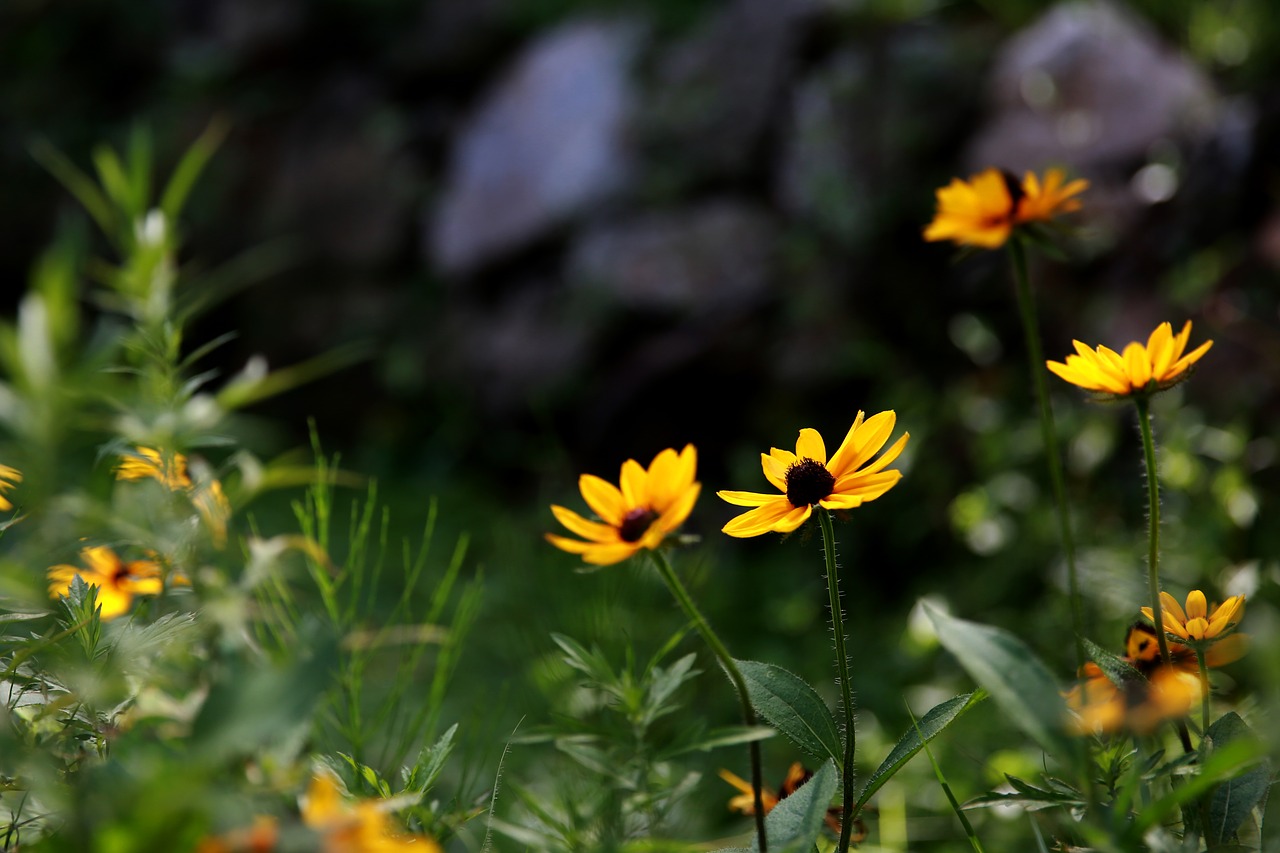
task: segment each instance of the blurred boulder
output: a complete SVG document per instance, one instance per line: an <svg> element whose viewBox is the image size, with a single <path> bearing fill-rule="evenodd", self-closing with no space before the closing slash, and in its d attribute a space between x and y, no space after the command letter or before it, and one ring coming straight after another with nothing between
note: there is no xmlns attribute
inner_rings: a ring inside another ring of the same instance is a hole
<svg viewBox="0 0 1280 853"><path fill-rule="evenodd" d="M661 154L680 159L679 168L718 175L736 175L748 168L772 119L777 115L782 95L795 66L806 24L812 23L823 9L816 0L734 0L708 21L700 31L673 46L657 59L646 129Z"/></svg>
<svg viewBox="0 0 1280 853"><path fill-rule="evenodd" d="M1220 107L1212 84L1194 63L1161 41L1150 27L1112 3L1089 0L1057 5L1007 43L996 59L991 85L994 115L973 143L968 160L974 170L993 164L1012 170L1038 169L1050 164L1068 164L1080 172L1097 172L1100 167L1133 167L1149 156L1151 145L1164 140L1199 142L1213 133Z"/></svg>
<svg viewBox="0 0 1280 853"><path fill-rule="evenodd" d="M526 281L495 305L451 305L440 319L441 333L426 361L435 379L465 385L469 396L490 413L525 409L533 396L548 393L589 364L593 329L587 324L578 321L570 314L559 291L545 282Z"/></svg>
<svg viewBox="0 0 1280 853"><path fill-rule="evenodd" d="M568 265L568 279L581 288L604 293L626 307L656 310L674 310L703 313L731 308L736 311L758 303L770 286L779 236L774 220L756 205L738 200L717 198L687 209L637 215L623 220L591 226L581 233L571 250Z"/></svg>
<svg viewBox="0 0 1280 853"><path fill-rule="evenodd" d="M586 212L626 187L633 172L626 134L634 103L629 73L641 28L629 22L578 21L567 24L539 37L516 59L456 138L445 181L445 188L430 224L428 250L440 269L449 274L467 273L533 241L577 215Z"/></svg>

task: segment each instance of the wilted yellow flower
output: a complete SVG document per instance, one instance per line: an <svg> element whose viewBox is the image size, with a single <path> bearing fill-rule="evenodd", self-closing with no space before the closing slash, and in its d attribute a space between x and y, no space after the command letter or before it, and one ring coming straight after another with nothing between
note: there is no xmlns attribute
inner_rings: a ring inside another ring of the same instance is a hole
<svg viewBox="0 0 1280 853"><path fill-rule="evenodd" d="M810 517L814 504L832 510L853 508L880 497L897 483L902 476L899 470L883 470L899 456L910 436L906 432L875 462L868 464L889 438L896 423L896 414L892 411L881 412L864 421L864 413L860 411L836 453L828 459L822 437L815 429L800 430L795 453L776 448L761 456L764 475L783 495L737 491L719 491L717 495L730 504L754 508L732 520L723 529L724 533L741 539L771 532L789 533L797 529Z"/></svg>
<svg viewBox="0 0 1280 853"><path fill-rule="evenodd" d="M152 478L174 491L190 489L191 481L187 471L187 461L185 456L179 453L163 453L157 449L145 447L136 447L133 452L121 455L121 461L116 470L116 479L127 480L136 480Z"/></svg>
<svg viewBox="0 0 1280 853"><path fill-rule="evenodd" d="M343 798L336 779L329 772L319 771L314 774L301 808L303 823L322 836L324 853L442 853L440 846L434 841L424 836L398 833L382 801L374 800L359 800L349 803Z"/></svg>
<svg viewBox="0 0 1280 853"><path fill-rule="evenodd" d="M86 584L98 588L97 603L100 607L100 618L104 621L113 619L129 611L135 595L157 595L164 589L159 565L152 560L122 561L109 546L90 546L80 551L84 568L64 564L48 568L49 596L55 598L68 595L75 576L81 577Z"/></svg>
<svg viewBox="0 0 1280 853"><path fill-rule="evenodd" d="M553 505L551 509L558 521L584 541L546 533L547 541L565 551L581 555L585 562L597 565L609 565L623 561L642 549L655 549L688 518L700 493L700 483L696 482L696 451L693 445L687 445L680 453L669 447L657 454L647 470L631 458L621 465L620 488L594 475L584 474L579 479L580 491L586 503L600 520L591 521L564 507Z"/></svg>
<svg viewBox="0 0 1280 853"><path fill-rule="evenodd" d="M6 465L0 465L0 511L9 511L14 508L13 503L4 495L8 492L18 483L22 481L22 474L16 469Z"/></svg>
<svg viewBox="0 0 1280 853"><path fill-rule="evenodd" d="M958 244L993 249L1003 246L1019 226L1036 222L1048 221L1060 214L1078 210L1081 205L1077 195L1087 188L1087 182L1079 179L1064 184L1064 173L1058 169L1050 169L1042 182L1033 172L1027 172L1021 183L1012 175L990 167L966 181L956 178L947 186L936 190L937 209L934 219L925 230L924 238L929 241L950 240Z"/></svg>
<svg viewBox="0 0 1280 853"><path fill-rule="evenodd" d="M221 548L226 544L227 524L231 514L231 508L219 480L211 479L194 488L191 494L192 502L204 521L217 548Z"/></svg>
<svg viewBox="0 0 1280 853"><path fill-rule="evenodd" d="M1063 379L1084 389L1115 397L1124 397L1151 393L1171 387L1187 378L1189 369L1213 346L1211 339L1184 356L1191 330L1191 322L1187 321L1180 333L1174 337L1169 322L1161 323L1151 334L1146 345L1136 342L1127 344L1121 354L1101 345L1095 351L1079 341L1072 341L1078 354L1066 356L1065 363L1046 361L1048 369Z"/></svg>

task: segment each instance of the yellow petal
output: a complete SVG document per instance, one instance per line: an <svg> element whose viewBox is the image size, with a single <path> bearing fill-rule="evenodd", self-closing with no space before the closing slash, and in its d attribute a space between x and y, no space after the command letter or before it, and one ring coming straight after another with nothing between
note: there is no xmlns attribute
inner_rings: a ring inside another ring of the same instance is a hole
<svg viewBox="0 0 1280 853"><path fill-rule="evenodd" d="M733 537L742 538L757 536L771 531L775 523L786 515L794 508L786 498L779 496L769 503L764 504L736 517L722 528L722 532Z"/></svg>
<svg viewBox="0 0 1280 853"><path fill-rule="evenodd" d="M796 455L798 459L810 459L825 465L827 459L824 441L819 433L811 428L805 428L800 431L797 443Z"/></svg>
<svg viewBox="0 0 1280 853"><path fill-rule="evenodd" d="M1176 598L1167 592L1161 591L1159 597L1164 611L1174 617L1180 623L1185 623L1187 618L1186 614Z"/></svg>
<svg viewBox="0 0 1280 853"><path fill-rule="evenodd" d="M1133 388L1140 389L1147 385L1151 377L1151 367L1144 347L1140 343L1133 342L1125 346L1123 355L1129 380Z"/></svg>
<svg viewBox="0 0 1280 853"><path fill-rule="evenodd" d="M893 429L896 422L896 413L890 409L872 416L859 426L851 440L847 441L841 448L845 455L838 459L833 459L828 469L837 480L842 476L857 469L877 453L887 440Z"/></svg>
<svg viewBox="0 0 1280 853"><path fill-rule="evenodd" d="M776 455L780 452L775 449L771 455L761 454L762 469L769 482L781 491L785 493L787 489L786 480L786 472L790 466L796 462L793 454L786 454L791 457L791 462L785 462Z"/></svg>
<svg viewBox="0 0 1280 853"><path fill-rule="evenodd" d="M1247 652L1250 642L1247 635L1236 633L1228 636L1213 644L1205 654L1205 662L1207 667L1218 667L1236 661Z"/></svg>
<svg viewBox="0 0 1280 853"><path fill-rule="evenodd" d="M651 526L651 529L659 529L663 536L678 529L687 519L696 503L700 493L701 485L695 483L667 508Z"/></svg>
<svg viewBox="0 0 1280 853"><path fill-rule="evenodd" d="M1204 593L1200 590L1192 590L1187 597L1185 610L1188 620L1196 618L1205 618L1207 615L1207 601Z"/></svg>
<svg viewBox="0 0 1280 853"><path fill-rule="evenodd" d="M802 526L808 519L812 513L812 507L807 505L803 507L795 507L782 518L777 521L773 526L773 531L781 533L790 533Z"/></svg>
<svg viewBox="0 0 1280 853"><path fill-rule="evenodd" d="M766 494L742 491L731 491L723 490L717 492L717 496L729 503L734 505L751 507L760 506L778 499L778 494Z"/></svg>
<svg viewBox="0 0 1280 853"><path fill-rule="evenodd" d="M909 440L910 434L905 432L896 442L873 463L858 470L860 475L869 475L878 472L897 459Z"/></svg>
<svg viewBox="0 0 1280 853"><path fill-rule="evenodd" d="M862 496L852 495L833 494L819 501L819 505L830 510L840 510L856 508L864 502Z"/></svg>
<svg viewBox="0 0 1280 853"><path fill-rule="evenodd" d="M589 474L583 474L578 481L582 496L593 512L607 524L616 527L620 526L627 510L623 495L618 488L599 477Z"/></svg>
<svg viewBox="0 0 1280 853"><path fill-rule="evenodd" d="M1158 381L1163 378L1174 360L1173 353L1173 336L1171 325L1166 322L1160 324L1150 335L1147 346L1147 352L1153 375Z"/></svg>
<svg viewBox="0 0 1280 853"><path fill-rule="evenodd" d="M867 475L860 472L848 475L837 483L833 491L834 495L844 495L857 496L864 502L872 501L881 496L893 487L902 478L902 472L895 470L891 470Z"/></svg>
<svg viewBox="0 0 1280 853"><path fill-rule="evenodd" d="M612 565L623 561L634 555L640 548L639 543L623 543L604 545L591 545L582 555L584 562L595 565Z"/></svg>
<svg viewBox="0 0 1280 853"><path fill-rule="evenodd" d="M620 474L620 484L626 511L649 506L648 472L637 462L631 458L622 463Z"/></svg>
<svg viewBox="0 0 1280 853"><path fill-rule="evenodd" d="M555 517L562 525L575 534L589 541L599 543L609 543L619 541L617 528L588 520L569 509L552 504L551 509Z"/></svg>

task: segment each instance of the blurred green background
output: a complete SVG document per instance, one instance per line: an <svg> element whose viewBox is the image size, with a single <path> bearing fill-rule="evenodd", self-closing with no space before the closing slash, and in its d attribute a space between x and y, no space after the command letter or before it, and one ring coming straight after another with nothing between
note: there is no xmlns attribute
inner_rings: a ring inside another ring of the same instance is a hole
<svg viewBox="0 0 1280 853"><path fill-rule="evenodd" d="M279 367L349 343L367 347L367 360L260 406L237 424L242 440L263 455L305 445L308 418L345 467L374 477L408 536L437 496L444 531L471 534L470 569L485 574L484 606L442 719L464 721L471 796L489 786L507 733L572 711L575 681L548 635L559 631L621 659L628 644L645 660L682 624L680 614L643 563L577 576L573 559L542 543L552 501L580 509L575 478L585 470L614 480L620 461L695 442L705 496L687 528L704 539L676 563L736 656L779 663L818 684L832 680L819 538L809 533L738 542L717 533L734 511L711 496L715 488L762 489L757 455L811 425L836 443L859 410L894 409L911 438L900 486L838 527L867 766L909 725L904 696L916 713L969 686L912 615L921 596L1024 636L1067 680L1073 665L1060 555L1018 318L1004 258L922 243L936 187L992 164L1017 171L1059 165L1092 182L1063 258L1032 265L1047 355L1060 359L1074 338L1118 348L1166 319L1216 343L1195 378L1155 404L1164 490L1166 586L1248 594L1255 653L1231 669L1226 694L1273 707L1280 669L1277 444L1280 302L1280 13L1269 0L1116 4L902 0L171 0L11 0L0 7L0 265L12 311L37 254L60 232L94 245L74 202L28 153L43 138L83 165L96 142L121 143L138 124L152 130L162 163L171 163L213 117L228 119L230 134L193 196L184 230L190 271L238 291L191 334L193 343L235 329L213 365L230 375L256 354ZM1064 444L1092 638L1116 649L1143 596L1144 500L1140 448L1130 409L1095 405L1051 377ZM986 705L959 725L939 753L962 799L1038 761ZM738 750L689 759L706 777L679 818L690 836L747 828L721 810L732 791L713 777L722 763L745 775ZM910 811L914 851L961 838L926 782ZM687 698L715 726L734 721L732 695L691 637L705 673ZM516 746L506 760L506 778L534 780L555 760L544 746ZM767 775L780 780L794 755L769 741ZM987 816L983 837L1026 837L1026 821L1002 830Z"/></svg>

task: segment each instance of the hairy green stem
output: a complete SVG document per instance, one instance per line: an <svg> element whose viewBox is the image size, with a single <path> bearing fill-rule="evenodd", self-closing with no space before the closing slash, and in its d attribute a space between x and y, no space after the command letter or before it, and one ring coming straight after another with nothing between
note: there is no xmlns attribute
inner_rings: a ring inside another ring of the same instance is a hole
<svg viewBox="0 0 1280 853"><path fill-rule="evenodd" d="M677 601L713 652L738 693L745 725L751 727L756 726L756 716L750 700L745 680L731 655L703 615L661 551L651 550L650 555L660 575ZM759 740L752 740L749 745L754 813L758 846L760 853L768 853L762 795L763 786Z"/></svg>
<svg viewBox="0 0 1280 853"><path fill-rule="evenodd" d="M1077 668L1083 667L1086 660L1083 644L1085 629L1082 603L1075 557L1075 548L1065 488L1065 480L1053 414L1044 378L1045 366L1035 306L1028 275L1026 256L1021 240L1015 237L1008 244L1019 306L1033 382L1038 400L1042 435L1067 566L1071 617L1075 641Z"/></svg>
<svg viewBox="0 0 1280 853"><path fill-rule="evenodd" d="M1207 734L1210 724L1210 687L1208 670L1203 649L1197 648L1196 655L1201 679L1202 719L1201 744L1202 750L1207 740ZM1200 758L1203 762L1204 755Z"/></svg>
<svg viewBox="0 0 1280 853"><path fill-rule="evenodd" d="M1159 528L1160 524L1159 487L1155 448L1149 413L1150 399L1146 396L1135 396L1134 401L1138 413L1139 425L1143 443L1148 489L1148 582L1154 627L1163 665L1171 666L1171 659L1164 627L1163 608L1160 598L1159 567ZM1180 719L1176 723L1180 740L1185 752L1190 753L1192 749L1189 733L1184 720Z"/></svg>
<svg viewBox="0 0 1280 853"><path fill-rule="evenodd" d="M1164 628L1163 609L1160 597L1159 568L1159 537L1160 517L1158 476L1154 442L1149 413L1149 399L1143 395L1133 398L1137 409L1144 452L1148 489L1148 584L1155 631L1162 660L1165 665L1169 665L1171 660Z"/></svg>
<svg viewBox="0 0 1280 853"><path fill-rule="evenodd" d="M819 506L817 510L823 536L832 626L838 670L845 730L842 775L842 801L844 817L836 852L846 853L850 846L853 817L854 792L853 788L854 760L856 741L854 709L848 658L846 650L833 527L829 511Z"/></svg>

